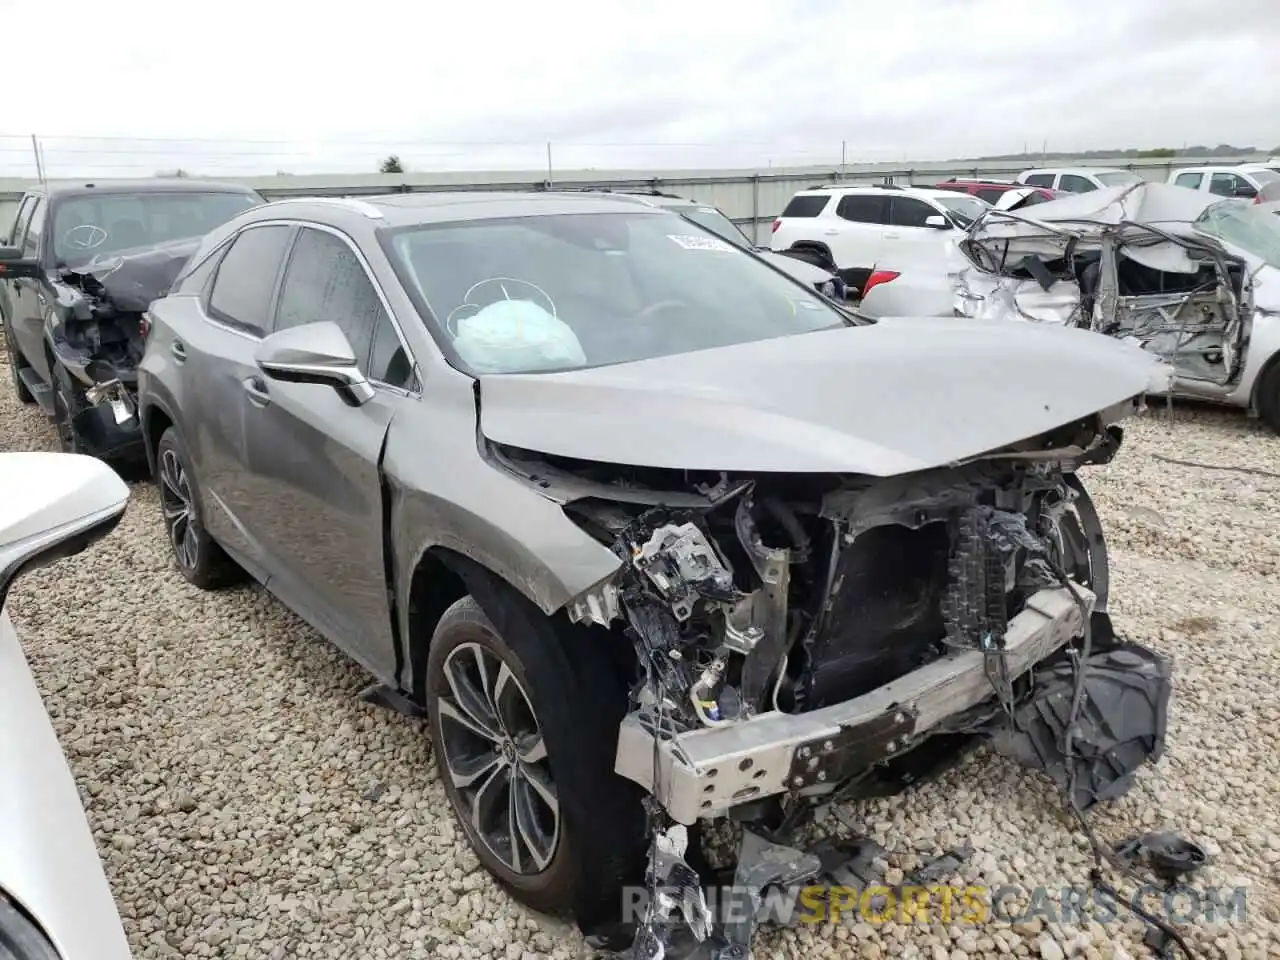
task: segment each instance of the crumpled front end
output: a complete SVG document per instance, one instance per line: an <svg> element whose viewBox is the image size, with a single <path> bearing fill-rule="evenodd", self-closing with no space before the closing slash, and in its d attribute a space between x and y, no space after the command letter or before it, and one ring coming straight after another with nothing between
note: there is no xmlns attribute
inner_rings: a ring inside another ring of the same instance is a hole
<svg viewBox="0 0 1280 960"><path fill-rule="evenodd" d="M953 308L957 316L986 320L1011 319L1080 327L1135 344L1169 363L1177 380L1200 384L1213 391L1237 385L1244 370L1254 311L1252 280L1248 265L1212 238L1193 230L1190 219L1204 204L1193 196L1192 209L1163 209L1184 199L1150 191L1149 183L1109 200L1096 200L1097 210L1088 210L1080 196L1044 204L1023 213L993 212L977 224L960 247L970 265L952 277Z"/></svg>
<svg viewBox="0 0 1280 960"><path fill-rule="evenodd" d="M878 778L887 765L935 737L986 732L1044 694L1028 671L1040 664L1070 661L1071 652L1105 612L1108 581L1104 540L1087 493L1074 477L1075 465L1110 458L1117 436L1086 422L1019 450L957 467L870 482L838 478L729 477L704 491L705 507L568 505L598 531L609 531L624 571L573 603L572 617L606 625L620 618L632 638L644 676L620 733L616 770L650 790L673 819L684 824L743 810L770 818L830 794L852 795ZM1115 770L1091 772L1101 796L1160 749L1168 690L1152 687L1150 710L1132 721L1149 733L1150 749L1128 756Z"/></svg>
<svg viewBox="0 0 1280 960"><path fill-rule="evenodd" d="M1103 532L1076 468L1110 460L1121 441L1116 409L954 466L887 478L776 474L702 476L661 472L624 476L615 467L549 460L525 451L493 447L506 466L556 487L569 473L588 482L563 507L585 530L613 547L623 564L615 575L572 601L570 618L624 633L634 647L637 675L631 709L620 726L615 770L646 789L662 816L654 822L655 843L670 845L678 831L703 819L731 816L758 835L779 839L830 801L893 793L954 761L963 745L982 735L1004 752L1058 780L1080 811L1125 792L1138 768L1162 755L1171 682L1170 664L1156 653L1116 637L1107 614L1109 573ZM697 902L682 894L663 908L695 928L703 926ZM650 918L639 939L658 944L659 918Z"/></svg>
<svg viewBox="0 0 1280 960"><path fill-rule="evenodd" d="M86 452L103 457L126 456L140 449L142 438L136 398L137 366L144 354L147 329L146 309L152 301L164 295L199 241L185 241L128 255L113 256L61 271L55 290L58 309L51 310L45 321L55 358L72 379L63 394L70 397L72 420L77 438Z"/></svg>

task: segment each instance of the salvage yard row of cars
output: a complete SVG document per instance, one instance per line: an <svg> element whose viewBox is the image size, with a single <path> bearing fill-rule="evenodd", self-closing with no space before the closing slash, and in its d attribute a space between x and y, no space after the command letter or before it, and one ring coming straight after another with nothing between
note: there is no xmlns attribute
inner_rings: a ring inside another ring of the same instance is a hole
<svg viewBox="0 0 1280 960"><path fill-rule="evenodd" d="M1148 182L1127 171L1041 170L1022 173L1014 185L955 180L930 188L881 184L864 186L830 185L799 191L773 225L771 248L833 271L861 294L858 310L869 316L1005 318L1082 328L1133 342L1170 363L1176 372L1170 393L1243 408L1280 433L1280 172L1265 165L1174 170L1167 184ZM1017 196L1016 184L1060 192L1051 197ZM960 210L949 197L961 189L971 206Z"/></svg>
<svg viewBox="0 0 1280 960"><path fill-rule="evenodd" d="M253 578L371 673L376 701L425 719L446 794L478 859L519 900L538 910L571 910L584 931L607 931L621 910L623 885L687 880L703 822L731 815L746 827L738 869L757 877L762 849L796 881L821 871L796 832L823 802L892 792L936 772L976 738L1055 778L1077 812L1124 793L1138 769L1162 754L1171 665L1111 624L1106 539L1079 470L1117 455L1124 419L1170 383L1171 368L1150 350L1087 330L983 316L872 319L846 307L820 273L801 276L666 201L600 193L404 194L375 198L263 201L243 188L188 182L49 190L27 198L0 261L13 390L50 412L65 450L148 463L177 570L204 590ZM1093 246L1014 211L996 221L983 200L945 189L922 199L925 230L954 214L971 226L958 243L992 284L981 302L1022 304L1028 282L1055 298L1036 309L1069 311L1073 294L1091 325L1181 308L1134 301L1114 284L1120 259L1187 278L1179 288L1205 329L1218 322L1223 384L1249 364L1235 338L1255 307L1256 275L1205 233L1155 241L1102 228ZM69 904L68 863L10 835L22 818L0 820L0 931L31 945L21 956L110 957L111 934L85 945ZM4 485L6 551L48 529L81 546L124 508L119 489L72 455L43 496L63 495L57 524ZM624 932L653 957L683 918L698 937L710 934L706 905L694 893L673 919L656 897L642 923ZM1128 186L1035 205L1124 204ZM751 923L715 932L745 957ZM107 894L91 869L75 909ZM46 460L28 468L28 481L59 473ZM892 207L899 190L856 194Z"/></svg>

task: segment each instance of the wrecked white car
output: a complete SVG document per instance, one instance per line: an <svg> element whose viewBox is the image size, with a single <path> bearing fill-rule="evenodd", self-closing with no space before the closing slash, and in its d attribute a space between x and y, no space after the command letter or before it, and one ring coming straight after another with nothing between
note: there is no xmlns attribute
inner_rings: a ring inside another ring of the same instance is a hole
<svg viewBox="0 0 1280 960"><path fill-rule="evenodd" d="M1026 211L994 211L975 224L959 247L970 264L950 276L955 312L968 317L1019 319L1074 326L1135 342L1175 367L1171 393L1247 408L1280 433L1280 220L1259 206L1165 184L1146 183L1104 189L1043 204Z"/></svg>
<svg viewBox="0 0 1280 960"><path fill-rule="evenodd" d="M5 323L11 381L19 401L39 404L55 423L62 449L114 460L143 457L135 397L136 365L143 355L147 305L164 294L204 234L242 210L264 202L256 192L245 186L180 179L47 185L27 191L5 240L0 240L0 315Z"/></svg>

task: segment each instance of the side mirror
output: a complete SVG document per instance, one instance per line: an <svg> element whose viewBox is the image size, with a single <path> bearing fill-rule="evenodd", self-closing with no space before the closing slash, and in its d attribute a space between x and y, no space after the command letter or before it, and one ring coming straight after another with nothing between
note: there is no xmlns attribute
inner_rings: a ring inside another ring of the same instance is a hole
<svg viewBox="0 0 1280 960"><path fill-rule="evenodd" d="M38 276L42 273L39 261L34 258L24 258L22 250L16 247L0 246L0 281L25 277L33 278Z"/></svg>
<svg viewBox="0 0 1280 960"><path fill-rule="evenodd" d="M0 607L18 576L29 570L78 553L113 530L124 513L130 493L127 486L110 466L94 457L65 453L0 453Z"/></svg>
<svg viewBox="0 0 1280 960"><path fill-rule="evenodd" d="M1234 189L1233 195L1238 198L1246 198L1251 199L1257 196L1257 190L1249 184L1237 183Z"/></svg>
<svg viewBox="0 0 1280 960"><path fill-rule="evenodd" d="M923 226L936 229L950 229L951 225L943 215L937 214L926 217Z"/></svg>
<svg viewBox="0 0 1280 960"><path fill-rule="evenodd" d="M301 325L278 332L263 339L255 353L255 361L267 376L276 381L322 385L333 387L350 406L360 406L375 397L375 391L360 369L352 347L339 326L329 321Z"/></svg>

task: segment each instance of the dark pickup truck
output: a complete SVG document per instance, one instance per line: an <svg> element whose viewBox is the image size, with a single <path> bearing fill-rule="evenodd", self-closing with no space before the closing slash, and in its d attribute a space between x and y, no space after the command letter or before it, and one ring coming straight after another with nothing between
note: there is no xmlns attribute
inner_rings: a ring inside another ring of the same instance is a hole
<svg viewBox="0 0 1280 960"><path fill-rule="evenodd" d="M264 202L258 193L242 185L182 179L47 185L26 192L7 234L0 235L0 315L5 327L9 365L16 395L24 403L38 402L55 423L62 449L114 460L130 460L143 454L135 397L136 366L143 353L147 306L164 293L205 234L241 211Z"/></svg>

